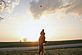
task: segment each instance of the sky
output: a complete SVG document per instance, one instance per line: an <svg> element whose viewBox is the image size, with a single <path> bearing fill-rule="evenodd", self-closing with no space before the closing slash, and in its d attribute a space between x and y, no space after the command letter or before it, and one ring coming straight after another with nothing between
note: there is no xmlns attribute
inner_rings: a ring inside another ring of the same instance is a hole
<svg viewBox="0 0 82 55"><path fill-rule="evenodd" d="M40 35L41 30L44 29L47 42L48 41L56 41L67 40L71 40L82 39L82 0L2 0L4 1L0 1L1 2L0 7L0 17L4 18L5 19L0 19L0 42L16 42L21 40L22 42L25 37L27 40L28 41L38 41L38 39Z"/></svg>

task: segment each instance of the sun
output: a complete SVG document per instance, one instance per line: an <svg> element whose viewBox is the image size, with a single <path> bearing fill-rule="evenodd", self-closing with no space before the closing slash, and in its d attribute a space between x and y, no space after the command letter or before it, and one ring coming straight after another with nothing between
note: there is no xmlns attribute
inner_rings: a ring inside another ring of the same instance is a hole
<svg viewBox="0 0 82 55"><path fill-rule="evenodd" d="M44 15L40 17L41 18L37 20L35 19L30 15L28 16L29 20L28 21L24 20L26 21L22 23L19 23L22 25L18 25L16 29L16 34L21 37L18 37L22 39L26 38L28 42L29 41L38 41L38 39L40 35L41 30L44 29L44 30L46 34L46 38L47 36L46 40L49 40L54 39L55 38L55 40L58 35L60 34L58 34L59 32L57 31L62 31L60 29L61 25L57 25L56 22L57 22L56 18L58 18L59 16L57 17L57 15L53 16L55 15L47 15L49 16ZM61 18L61 13L60 15ZM54 19L54 17L55 17L55 18ZM54 37L54 36L55 36L56 37ZM50 39L50 38L51 38L52 39Z"/></svg>
<svg viewBox="0 0 82 55"><path fill-rule="evenodd" d="M29 41L38 41L38 37L39 39L41 29L43 29L43 27L41 23L37 20L35 20L31 18L29 19L31 20L27 21L28 23L25 22L25 23L18 26L17 25L16 34L21 37L18 37L22 39L26 38L28 42Z"/></svg>
<svg viewBox="0 0 82 55"><path fill-rule="evenodd" d="M39 34L40 30L40 26L39 25L34 23L31 23L26 26L22 27L21 26L17 32L17 35L21 36L23 38L27 38L27 41L38 41ZM23 25L22 24L22 26L23 26Z"/></svg>
<svg viewBox="0 0 82 55"><path fill-rule="evenodd" d="M38 39L40 35L41 30L44 29L46 31L44 32L49 32L50 28L49 30L49 26L48 28L44 20L44 18L37 20L32 19L34 18L30 18L28 22L27 20L28 23L25 22L25 23L18 26L17 25L16 34L21 37L18 37L22 39L26 38L28 42L29 41L38 41Z"/></svg>
<svg viewBox="0 0 82 55"><path fill-rule="evenodd" d="M23 39L26 38L28 42L29 41L38 41L38 37L39 39L41 29L43 29L43 26L41 22L42 22L42 20L38 20L34 19L32 15L30 14L28 14L28 18L30 18L26 21L25 19L25 22L20 23L20 25L16 26L16 35L19 36L19 39Z"/></svg>

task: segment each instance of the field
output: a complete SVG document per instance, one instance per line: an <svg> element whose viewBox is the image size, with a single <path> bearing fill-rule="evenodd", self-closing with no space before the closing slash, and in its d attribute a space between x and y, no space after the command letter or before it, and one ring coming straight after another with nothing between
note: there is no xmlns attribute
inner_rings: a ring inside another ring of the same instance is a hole
<svg viewBox="0 0 82 55"><path fill-rule="evenodd" d="M38 42L0 42L0 48L9 47L31 47L38 46ZM64 41L47 41L47 44L46 42L45 46L56 45L69 44L82 43L82 40L66 40Z"/></svg>
<svg viewBox="0 0 82 55"><path fill-rule="evenodd" d="M45 44L45 47L47 47L47 48L45 48L45 51L44 52L45 52L45 55L82 55L82 40L69 40L69 41L49 41ZM37 47L38 44L38 42L0 42L0 55L38 55L38 49L35 48L35 47ZM72 48L71 47L66 47L66 46L75 46L75 45L73 45L73 44L76 44L76 47L72 47ZM4 50L3 48L7 48L7 50ZM66 48L63 48L63 46L62 45L64 45L64 47L66 47ZM12 50L9 50L10 47ZM13 50L13 48L17 48ZM59 47L62 47L62 48L59 48ZM58 47L58 45L60 46ZM79 45L78 47L77 45ZM50 46L49 48L48 46ZM31 48L29 48L30 46ZM34 49L32 47L34 47ZM80 42L80 45L79 45ZM72 45L69 44L72 44ZM25 47L23 48L23 47ZM53 45L54 45L54 46ZM57 48L58 47L58 48ZM3 50L2 50L3 49ZM29 49L29 50L28 50Z"/></svg>
<svg viewBox="0 0 82 55"><path fill-rule="evenodd" d="M62 49L49 49L45 50L45 55L82 55L82 48L66 48ZM0 55L38 55L38 51L36 50L29 50L31 51L25 50L17 50L19 51L14 50L16 51L0 51Z"/></svg>

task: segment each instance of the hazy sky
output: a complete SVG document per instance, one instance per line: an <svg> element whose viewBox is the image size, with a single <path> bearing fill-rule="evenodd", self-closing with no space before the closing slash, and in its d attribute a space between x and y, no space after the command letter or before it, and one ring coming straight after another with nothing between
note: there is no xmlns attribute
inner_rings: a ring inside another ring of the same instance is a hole
<svg viewBox="0 0 82 55"><path fill-rule="evenodd" d="M25 38L27 38L27 41L38 41L38 39L40 35L39 32L40 34L41 29L45 29L46 36L46 40L52 41L59 40L57 41L62 40L67 40L78 39L82 39L82 0L4 0L6 4L6 7L3 1L2 4L0 6L0 16L4 18L3 20L0 20L0 41L19 41Z"/></svg>

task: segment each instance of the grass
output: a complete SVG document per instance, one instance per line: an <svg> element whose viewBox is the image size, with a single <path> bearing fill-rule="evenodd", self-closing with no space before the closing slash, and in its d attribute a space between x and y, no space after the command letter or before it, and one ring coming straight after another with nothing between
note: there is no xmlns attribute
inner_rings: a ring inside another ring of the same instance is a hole
<svg viewBox="0 0 82 55"><path fill-rule="evenodd" d="M27 47L38 46L38 42L0 42L0 48L9 47ZM46 45L49 45L47 46L51 45L55 45L68 44L81 43L82 43L82 40L67 40L65 41L47 41Z"/></svg>
<svg viewBox="0 0 82 55"><path fill-rule="evenodd" d="M82 55L82 48L67 48L63 49L51 49L45 50L45 55ZM16 51L17 50L13 51L0 51L0 55L38 55L38 50L33 51L35 50L32 51L31 49L30 51L24 50L20 50Z"/></svg>
<svg viewBox="0 0 82 55"><path fill-rule="evenodd" d="M46 49L45 51L45 55L82 55L82 46L80 47L73 48L69 48L55 49ZM0 48L9 47L28 47L37 46L38 44L38 42L0 42ZM0 51L0 55L38 55L38 50L28 50L30 51L26 50L16 50L8 51L2 50L4 51ZM47 46L51 45L55 45L68 44L81 43L82 43L82 40L67 40L65 41L48 41L46 45L49 45Z"/></svg>

